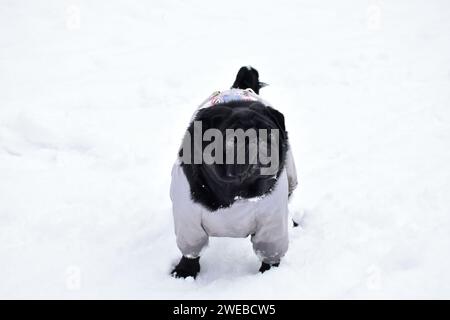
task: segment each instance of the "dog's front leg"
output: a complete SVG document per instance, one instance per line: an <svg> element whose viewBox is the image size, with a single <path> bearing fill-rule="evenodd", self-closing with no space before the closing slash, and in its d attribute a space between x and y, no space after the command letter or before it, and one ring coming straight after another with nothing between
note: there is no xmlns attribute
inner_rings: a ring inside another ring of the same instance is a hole
<svg viewBox="0 0 450 320"><path fill-rule="evenodd" d="M287 251L289 242L288 235L288 226L287 208L280 208L279 212L273 212L269 214L261 215L258 220L258 228L251 238L253 244L253 248L258 257L262 260L262 264L259 270L262 273L268 270L272 267L278 267L281 259Z"/></svg>
<svg viewBox="0 0 450 320"><path fill-rule="evenodd" d="M199 205L194 203L191 198L190 188L181 166L177 163L173 166L172 175L172 180L170 193L172 201L175 232L177 245L183 256L176 267L171 272L173 276L185 278L191 276L195 278L200 270L199 260L201 251L208 245L208 235L202 225L202 209Z"/></svg>
<svg viewBox="0 0 450 320"><path fill-rule="evenodd" d="M194 212L183 212L185 213L175 214L175 229L177 245L183 255L177 266L172 270L172 275L178 278L182 278L191 277L195 278L200 270L199 260L201 251L208 245L209 238L202 226L201 221L198 217L198 214Z"/></svg>

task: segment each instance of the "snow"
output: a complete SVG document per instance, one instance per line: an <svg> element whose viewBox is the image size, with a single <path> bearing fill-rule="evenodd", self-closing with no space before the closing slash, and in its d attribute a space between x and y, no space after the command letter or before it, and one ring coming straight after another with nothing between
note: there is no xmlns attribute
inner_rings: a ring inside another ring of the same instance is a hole
<svg viewBox="0 0 450 320"><path fill-rule="evenodd" d="M175 0L129 1L29 1L2 0L0 7L0 298L147 298L151 299L288 298L450 298L450 7L446 0L344 1L185 1ZM170 171L184 131L195 108L214 91L229 88L239 67L250 64L260 71L261 80L271 84L260 93L285 115L301 183L289 208L302 226L291 230L290 249L279 268L258 275L259 264L248 239L213 239L201 259L202 269L197 281L170 278L169 272L180 256L175 243L169 195Z"/></svg>

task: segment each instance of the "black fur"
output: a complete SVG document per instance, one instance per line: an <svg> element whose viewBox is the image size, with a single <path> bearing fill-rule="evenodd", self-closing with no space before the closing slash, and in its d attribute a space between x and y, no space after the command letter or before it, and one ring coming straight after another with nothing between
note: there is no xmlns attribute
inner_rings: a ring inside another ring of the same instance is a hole
<svg viewBox="0 0 450 320"><path fill-rule="evenodd" d="M172 276L176 277L177 278L183 278L192 277L195 279L197 275L200 270L200 266L199 261L200 257L194 258L193 259L189 258L183 256L176 267L171 272Z"/></svg>
<svg viewBox="0 0 450 320"><path fill-rule="evenodd" d="M190 186L191 196L193 201L201 204L212 211L229 206L234 203L236 198L252 198L270 193L284 166L288 144L283 115L276 110L259 102L249 101L236 101L217 105L200 110L195 117L194 121L202 121L202 135L208 128L215 128L221 131L225 138L225 129L241 129L246 130L250 128L259 129L267 129L269 138L270 129L279 129L279 166L276 175L260 175L262 165L259 161L255 164L248 164L248 154L246 158L246 164L181 164ZM188 129L191 135L191 154L193 154L193 148L194 130L192 121ZM211 142L203 142L202 150ZM182 149L178 155L182 157ZM248 144L245 149L248 153Z"/></svg>
<svg viewBox="0 0 450 320"><path fill-rule="evenodd" d="M259 270L260 273L263 273L271 269L271 267L279 267L279 263L269 264L262 262L261 266Z"/></svg>
<svg viewBox="0 0 450 320"><path fill-rule="evenodd" d="M259 74L257 70L251 67L241 67L237 75L234 83L232 87L233 88L243 89L244 90L248 88L252 89L255 93L259 94L259 90L267 84L264 83L259 81Z"/></svg>

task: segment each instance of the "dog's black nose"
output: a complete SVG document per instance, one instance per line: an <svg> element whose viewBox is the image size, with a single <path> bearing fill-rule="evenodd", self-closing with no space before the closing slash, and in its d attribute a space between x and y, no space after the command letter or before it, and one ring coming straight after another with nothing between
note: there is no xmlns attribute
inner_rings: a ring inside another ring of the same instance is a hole
<svg viewBox="0 0 450 320"><path fill-rule="evenodd" d="M232 88L244 89L248 89L248 88L252 89L255 93L259 94L259 90L268 84L259 81L259 74L257 70L250 66L245 67L241 67L237 74L236 79L233 85L232 84Z"/></svg>

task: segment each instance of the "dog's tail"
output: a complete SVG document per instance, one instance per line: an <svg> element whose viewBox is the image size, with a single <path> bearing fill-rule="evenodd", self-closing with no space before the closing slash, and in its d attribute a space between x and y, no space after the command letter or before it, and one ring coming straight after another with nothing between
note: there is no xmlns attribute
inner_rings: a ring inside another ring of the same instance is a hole
<svg viewBox="0 0 450 320"><path fill-rule="evenodd" d="M258 71L254 68L250 66L244 66L246 67L241 67L236 76L236 78L231 88L243 89L244 90L249 88L253 90L255 93L259 94L260 89L268 85L263 82L259 81L259 75Z"/></svg>

